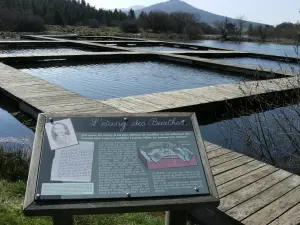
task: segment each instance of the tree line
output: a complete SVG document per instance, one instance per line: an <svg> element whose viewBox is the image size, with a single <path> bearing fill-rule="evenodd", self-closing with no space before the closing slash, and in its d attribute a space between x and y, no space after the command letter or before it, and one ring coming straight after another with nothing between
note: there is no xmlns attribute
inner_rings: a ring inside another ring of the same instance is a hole
<svg viewBox="0 0 300 225"><path fill-rule="evenodd" d="M199 38L203 34L217 34L217 29L210 25L206 23L201 22L201 19L193 14L190 13L180 12L167 13L163 12L151 12L147 13L142 11L139 16L135 18L134 12L129 12L129 19L125 20L121 25L121 29L125 32L138 32L141 27L143 30L150 31L156 33L170 33L183 34L187 36L191 39L195 38Z"/></svg>
<svg viewBox="0 0 300 225"><path fill-rule="evenodd" d="M128 15L120 10L112 10L96 9L84 0L4 0L0 6L0 30L13 30L18 29L19 23L26 21L33 23L35 19L42 27L44 23L51 25L88 25L92 22L94 26L106 25L107 26L117 26L124 20L128 19ZM26 28L30 30L30 27Z"/></svg>
<svg viewBox="0 0 300 225"><path fill-rule="evenodd" d="M112 10L96 9L84 0L2 0L0 3L0 30L15 31L42 31L44 28L44 24L65 26L70 25L74 26L79 25L88 26L95 28L102 26L120 26L123 32L137 33L141 29L157 33L172 33L183 34L187 36L191 39L198 38L203 34L210 35L220 35L223 40L241 40L246 36L264 41L269 38L288 39L294 39L300 31L299 24L288 23L286 22L275 26L262 25L256 26L250 23L246 22L243 16L237 18L236 23L232 23L227 17L224 21L219 21L212 25L202 22L201 19L193 14L181 12L168 13L162 12L152 12L146 13L142 11L137 18L133 9L126 13L116 9Z"/></svg>
<svg viewBox="0 0 300 225"><path fill-rule="evenodd" d="M247 26L247 24L243 17L238 17L236 23L229 22L228 17L223 21L217 21L214 26L216 27L223 40L242 40L245 36L251 38L258 39L263 42L269 39L285 39L296 40L298 36L299 38L300 26L298 23L294 24L289 22L285 22L280 24L276 26L265 25L261 24L256 26L251 23Z"/></svg>

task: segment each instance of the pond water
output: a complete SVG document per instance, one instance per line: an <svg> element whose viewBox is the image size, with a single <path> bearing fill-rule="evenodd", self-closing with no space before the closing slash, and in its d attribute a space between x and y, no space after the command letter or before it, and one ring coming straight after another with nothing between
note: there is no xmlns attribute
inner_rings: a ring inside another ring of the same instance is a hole
<svg viewBox="0 0 300 225"><path fill-rule="evenodd" d="M150 46L146 47L134 47L135 50L144 51L181 51L185 49L172 47L174 48L171 47L159 46L158 46Z"/></svg>
<svg viewBox="0 0 300 225"><path fill-rule="evenodd" d="M274 160L281 168L296 169L300 173L300 118L299 120L300 110L300 105L292 105L294 106L282 107L260 113L254 113L250 115L226 120L207 125L202 125L200 129L204 140L224 147L256 158L268 162ZM289 163L295 165L295 164L299 165L297 168L291 168Z"/></svg>
<svg viewBox="0 0 300 225"><path fill-rule="evenodd" d="M297 55L295 51L295 46L293 45L276 44L272 43L266 43L244 42L240 42L242 43L234 42L223 42L211 40L205 40L201 41L193 41L183 42L186 43L197 45L201 45L211 47L230 49L241 51L255 52L260 53L278 55L285 56L296 57Z"/></svg>
<svg viewBox="0 0 300 225"><path fill-rule="evenodd" d="M6 111L0 108L0 145L5 147L7 150L12 149L16 150L17 149L22 149L26 148L27 149L31 149L33 142L34 135L33 131L28 128Z"/></svg>
<svg viewBox="0 0 300 225"><path fill-rule="evenodd" d="M41 78L50 82L58 85L92 99L97 99L101 100L111 98L116 98L128 96L170 91L190 88L194 88L212 85L234 83L247 79L238 74L231 73L230 75L227 74L204 70L197 68L169 63L149 62L110 63L100 64L78 65L22 69L25 72Z"/></svg>
<svg viewBox="0 0 300 225"><path fill-rule="evenodd" d="M71 54L80 53L84 53L88 52L80 49L72 48L32 48L34 49L27 48L19 48L17 49L0 49L0 54L17 54L21 55L26 54L52 54L54 53L58 55Z"/></svg>
<svg viewBox="0 0 300 225"><path fill-rule="evenodd" d="M246 57L242 57L240 58L218 58L215 60L219 60L221 61L235 64L239 64L248 66L257 67L267 68L284 72L300 72L300 64L294 63L290 63L279 61L275 61L263 59Z"/></svg>

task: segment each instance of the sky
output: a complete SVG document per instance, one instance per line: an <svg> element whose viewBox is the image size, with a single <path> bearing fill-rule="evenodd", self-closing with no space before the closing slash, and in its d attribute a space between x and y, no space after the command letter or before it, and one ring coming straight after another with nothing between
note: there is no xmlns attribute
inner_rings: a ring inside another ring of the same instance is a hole
<svg viewBox="0 0 300 225"><path fill-rule="evenodd" d="M292 22L294 23L300 20L300 1L298 0L183 0L197 8L221 15L235 18L241 15L245 16L247 20L274 25L279 24L283 22ZM149 6L156 3L162 2L167 0L85 0L92 5L98 8L114 9L115 8L127 8L131 6L138 5Z"/></svg>

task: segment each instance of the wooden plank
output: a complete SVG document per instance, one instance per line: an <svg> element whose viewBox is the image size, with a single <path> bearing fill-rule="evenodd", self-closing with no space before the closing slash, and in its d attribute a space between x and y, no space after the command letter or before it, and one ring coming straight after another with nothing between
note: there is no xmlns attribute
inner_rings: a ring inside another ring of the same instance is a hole
<svg viewBox="0 0 300 225"><path fill-rule="evenodd" d="M92 102L86 102L80 103L80 102L72 104L68 104L60 105L53 104L46 106L42 107L43 111L56 111L54 110L61 111L68 111L73 110L75 111L84 109L85 110L97 110L97 108L103 107L104 104L103 103L95 102L97 103L90 101Z"/></svg>
<svg viewBox="0 0 300 225"><path fill-rule="evenodd" d="M291 176L292 174L286 171L280 170L279 170L263 178L229 195L221 199L221 202L219 208L220 210L225 212L253 197L285 179Z"/></svg>
<svg viewBox="0 0 300 225"><path fill-rule="evenodd" d="M225 149L221 147L222 146L216 145L211 143L210 145L206 146L206 151L207 153L220 149Z"/></svg>
<svg viewBox="0 0 300 225"><path fill-rule="evenodd" d="M300 217L300 203L294 207L289 210L289 211L282 215L271 223L268 225L299 225Z"/></svg>
<svg viewBox="0 0 300 225"><path fill-rule="evenodd" d="M256 225L268 224L283 214L291 208L296 205L300 202L300 186L299 186L289 192L259 211L242 221L245 224L254 225L258 224Z"/></svg>
<svg viewBox="0 0 300 225"><path fill-rule="evenodd" d="M209 162L211 166L212 167L222 164L235 159L242 157L243 155L240 154L235 152L231 152L231 153L211 159Z"/></svg>
<svg viewBox="0 0 300 225"><path fill-rule="evenodd" d="M253 183L273 173L279 169L269 165L267 165L262 167L244 175L233 180L218 186L218 190L220 198L222 198L228 195ZM215 176L215 180L217 184L219 182L217 176ZM251 161L254 162L258 162L256 161ZM237 169L240 168L239 166Z"/></svg>
<svg viewBox="0 0 300 225"><path fill-rule="evenodd" d="M221 185L225 183L235 179L251 172L266 165L266 164L259 161L254 160L241 166L226 172L215 176L215 181L217 186Z"/></svg>
<svg viewBox="0 0 300 225"><path fill-rule="evenodd" d="M214 150L207 153L208 159L212 159L220 156L224 156L224 155L232 152L232 151L221 148Z"/></svg>
<svg viewBox="0 0 300 225"><path fill-rule="evenodd" d="M103 103L119 109L126 112L133 113L152 112L158 111L162 109L163 107L158 105L142 101L133 97L125 97L127 98L117 99L112 99L101 101Z"/></svg>
<svg viewBox="0 0 300 225"><path fill-rule="evenodd" d="M268 189L260 193L254 197L239 205L227 211L226 214L227 214L239 221L240 221L246 218L257 211L274 201L293 189L294 188L300 185L300 177L296 175L293 175L282 181Z"/></svg>
<svg viewBox="0 0 300 225"><path fill-rule="evenodd" d="M229 99L242 97L243 96L241 92L240 93L236 92L237 93L230 91L226 91L226 90L222 88L218 88L218 86L206 86L208 87L203 87L199 88L191 89L186 90L185 92L191 95L197 96L202 95L205 99L209 99L209 102L226 100Z"/></svg>
<svg viewBox="0 0 300 225"><path fill-rule="evenodd" d="M230 170L245 164L250 162L254 160L254 159L251 158L246 156L243 156L238 158L214 167L212 167L212 171L214 175L214 176L219 174Z"/></svg>

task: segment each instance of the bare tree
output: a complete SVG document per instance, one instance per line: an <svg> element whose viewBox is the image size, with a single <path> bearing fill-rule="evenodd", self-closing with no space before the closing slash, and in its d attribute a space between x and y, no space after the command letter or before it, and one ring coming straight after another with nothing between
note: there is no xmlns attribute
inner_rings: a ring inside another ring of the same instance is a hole
<svg viewBox="0 0 300 225"><path fill-rule="evenodd" d="M237 25L237 31L238 35L240 41L242 38L243 33L246 26L246 23L245 16L241 15L242 16L237 17L237 22L238 20Z"/></svg>
<svg viewBox="0 0 300 225"><path fill-rule="evenodd" d="M226 40L228 39L228 27L229 21L227 17L226 17L224 21L216 21L215 24L216 27L219 31L223 39Z"/></svg>
<svg viewBox="0 0 300 225"><path fill-rule="evenodd" d="M268 27L266 26L260 25L259 27L258 25L258 30L260 38L261 41L264 42L267 40L268 34Z"/></svg>
<svg viewBox="0 0 300 225"><path fill-rule="evenodd" d="M290 71L294 76L280 79L275 79L268 81L242 82L239 88L242 93L247 96L247 100L246 104L242 104L237 108L229 103L227 104L229 114L239 117L238 119L221 121L219 128L228 144L238 141L239 144L243 146L239 150L246 154L281 168L300 174L300 63L296 61L294 66L291 66ZM264 89L266 93L275 88L281 90L279 95L278 93L268 97L256 94ZM284 71L279 62L277 67Z"/></svg>

